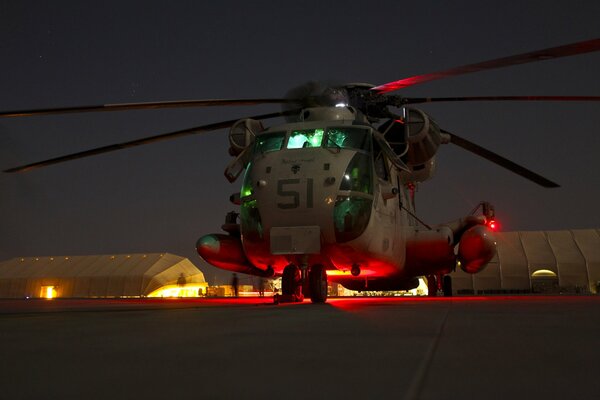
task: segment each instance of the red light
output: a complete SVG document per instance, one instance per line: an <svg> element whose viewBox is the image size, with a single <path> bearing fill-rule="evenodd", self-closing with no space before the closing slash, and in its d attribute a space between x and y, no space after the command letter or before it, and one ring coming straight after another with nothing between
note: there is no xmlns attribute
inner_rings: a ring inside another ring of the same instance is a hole
<svg viewBox="0 0 600 400"><path fill-rule="evenodd" d="M487 225L491 230L496 231L498 227L498 225L496 221L492 219L493 220L488 221L487 224Z"/></svg>

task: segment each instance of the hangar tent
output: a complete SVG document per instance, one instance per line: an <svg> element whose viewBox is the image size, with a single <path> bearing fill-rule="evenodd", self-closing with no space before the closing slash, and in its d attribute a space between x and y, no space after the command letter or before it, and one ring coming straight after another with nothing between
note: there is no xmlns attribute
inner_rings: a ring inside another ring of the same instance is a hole
<svg viewBox="0 0 600 400"><path fill-rule="evenodd" d="M206 293L207 284L201 271L186 258L166 253L154 254L110 255L14 258L0 263L0 298L51 297L131 297L178 296L191 297ZM472 275L463 272L459 269L451 274L453 278L453 290L455 294L480 294L545 292L600 293L600 230L586 229L582 230L502 232L496 234L497 254L482 272Z"/></svg>
<svg viewBox="0 0 600 400"><path fill-rule="evenodd" d="M453 289L455 293L477 293L475 294L546 292L598 293L600 285L600 230L592 229L583 229L579 230L506 232L496 233L497 254L487 267L479 273L471 275L459 270L453 273Z"/></svg>
<svg viewBox="0 0 600 400"><path fill-rule="evenodd" d="M161 254L148 254L69 256L37 257L18 257L0 263L0 298L75 297L103 297L178 296L192 297L206 292L207 284L201 271L186 258L167 253Z"/></svg>

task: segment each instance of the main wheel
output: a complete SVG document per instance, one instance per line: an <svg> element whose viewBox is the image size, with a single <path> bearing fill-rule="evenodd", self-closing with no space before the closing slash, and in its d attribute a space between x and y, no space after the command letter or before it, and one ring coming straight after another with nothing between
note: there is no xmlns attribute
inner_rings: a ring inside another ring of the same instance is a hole
<svg viewBox="0 0 600 400"><path fill-rule="evenodd" d="M317 264L311 267L309 272L308 281L309 279L310 295L311 301L314 303L322 303L326 301L327 297L327 292L328 288L327 283L327 277L325 269L322 265Z"/></svg>
<svg viewBox="0 0 600 400"><path fill-rule="evenodd" d="M445 297L452 297L452 280L451 276L447 275L446 274L443 278L443 292Z"/></svg>
<svg viewBox="0 0 600 400"><path fill-rule="evenodd" d="M282 276L282 295L290 295L299 294L300 284L301 277L300 273L300 269L295 265L289 263L284 269Z"/></svg>
<svg viewBox="0 0 600 400"><path fill-rule="evenodd" d="M429 275L425 278L427 278L428 293L428 297L436 297L437 295L437 280L435 276L436 275Z"/></svg>

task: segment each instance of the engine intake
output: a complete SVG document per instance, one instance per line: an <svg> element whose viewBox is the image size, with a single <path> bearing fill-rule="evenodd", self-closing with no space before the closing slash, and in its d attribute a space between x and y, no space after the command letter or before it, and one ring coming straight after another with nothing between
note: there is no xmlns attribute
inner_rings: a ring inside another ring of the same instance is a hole
<svg viewBox="0 0 600 400"><path fill-rule="evenodd" d="M255 136L265 129L260 121L251 119L243 119L236 122L231 128L229 134L229 140L230 146L229 151L232 156L236 156L242 153L246 148L254 143Z"/></svg>
<svg viewBox="0 0 600 400"><path fill-rule="evenodd" d="M440 144L442 143L442 137L439 126L426 114L422 110L406 108L405 121L407 134L406 137L408 144L408 150L406 154L406 162L409 167L417 167L423 165L434 157Z"/></svg>
<svg viewBox="0 0 600 400"><path fill-rule="evenodd" d="M235 272L259 276L268 277L273 275L273 269L263 270L256 267L249 262L245 254L239 237L221 234L210 234L202 237L197 241L196 248L199 255L208 263L219 268Z"/></svg>

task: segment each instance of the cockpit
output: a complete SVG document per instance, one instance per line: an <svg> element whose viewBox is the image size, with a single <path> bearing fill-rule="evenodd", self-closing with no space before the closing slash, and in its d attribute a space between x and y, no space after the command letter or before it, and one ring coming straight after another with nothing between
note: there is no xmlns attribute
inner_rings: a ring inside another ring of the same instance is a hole
<svg viewBox="0 0 600 400"><path fill-rule="evenodd" d="M254 151L259 154L274 151L278 151L284 149L293 149L314 148L323 147L333 149L352 149L369 153L371 149L371 143L369 133L369 129L356 127L330 127L325 129L321 128L295 130L291 130L288 137L287 132L271 132L260 135L256 138Z"/></svg>
<svg viewBox="0 0 600 400"><path fill-rule="evenodd" d="M375 138L371 127L354 125L310 126L287 126L285 131L276 129L262 133L255 138L253 150L247 166L241 192L241 207L242 231L245 241L259 240L263 237L264 229L288 221L301 215L304 220L293 222L319 225L324 230L330 224L337 243L347 242L357 238L365 230L370 218L377 179L387 179L387 166L380 142ZM328 223L322 217L328 213L333 217ZM325 208L331 210L324 213Z"/></svg>

